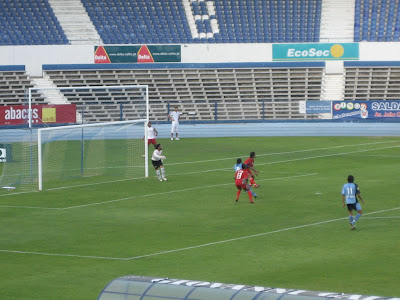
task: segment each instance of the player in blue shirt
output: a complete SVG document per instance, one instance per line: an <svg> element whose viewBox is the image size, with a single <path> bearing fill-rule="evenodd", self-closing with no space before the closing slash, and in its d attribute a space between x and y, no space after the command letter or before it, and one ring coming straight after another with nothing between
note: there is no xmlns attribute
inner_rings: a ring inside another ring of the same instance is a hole
<svg viewBox="0 0 400 300"><path fill-rule="evenodd" d="M355 224L357 220L361 217L362 213L362 209L360 204L358 201L359 198L364 204L365 202L361 195L360 190L357 184L354 183L354 176L350 175L349 174L347 181L349 182L345 184L344 185L342 189L342 196L343 206L344 208L347 203L347 207L349 214L350 224L353 231L356 227ZM353 217L353 210L355 210L358 212L354 220Z"/></svg>
<svg viewBox="0 0 400 300"><path fill-rule="evenodd" d="M234 166L235 173L236 172L239 170L241 170L243 165L242 160L243 159L239 158L238 157L237 162ZM258 197L256 193L252 191L251 186L250 189L249 189L253 197L254 196L256 198Z"/></svg>
<svg viewBox="0 0 400 300"><path fill-rule="evenodd" d="M239 158L238 157L237 162L234 166L234 168L235 172L236 172L241 169L242 169L242 160L243 159Z"/></svg>

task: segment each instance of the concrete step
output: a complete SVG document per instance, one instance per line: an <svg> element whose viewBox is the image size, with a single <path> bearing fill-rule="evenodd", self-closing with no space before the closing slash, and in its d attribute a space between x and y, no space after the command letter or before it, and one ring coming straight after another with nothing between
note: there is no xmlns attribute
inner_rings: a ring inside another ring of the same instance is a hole
<svg viewBox="0 0 400 300"><path fill-rule="evenodd" d="M50 4L68 39L70 40L71 44L85 44L83 43L98 44L102 42L101 38L89 17L85 8L80 0L49 0L49 4Z"/></svg>

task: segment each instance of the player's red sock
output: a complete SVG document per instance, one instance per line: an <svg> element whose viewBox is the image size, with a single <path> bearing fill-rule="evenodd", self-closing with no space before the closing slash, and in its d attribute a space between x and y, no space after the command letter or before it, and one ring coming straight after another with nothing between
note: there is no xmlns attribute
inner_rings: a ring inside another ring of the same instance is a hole
<svg viewBox="0 0 400 300"><path fill-rule="evenodd" d="M251 178L250 181L252 185L256 185L255 180L254 182L254 178Z"/></svg>
<svg viewBox="0 0 400 300"><path fill-rule="evenodd" d="M250 202L252 203L253 202L252 195L251 191L250 190L248 191L247 192L249 196Z"/></svg>
<svg viewBox="0 0 400 300"><path fill-rule="evenodd" d="M241 191L242 190L238 190L237 193L236 201L238 201Z"/></svg>

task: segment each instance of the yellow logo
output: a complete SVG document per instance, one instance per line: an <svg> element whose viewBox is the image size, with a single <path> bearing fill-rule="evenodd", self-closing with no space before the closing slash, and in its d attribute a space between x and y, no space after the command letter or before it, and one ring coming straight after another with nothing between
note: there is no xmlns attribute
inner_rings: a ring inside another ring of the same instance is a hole
<svg viewBox="0 0 400 300"><path fill-rule="evenodd" d="M336 58L341 57L343 56L344 52L344 48L343 46L339 44L336 44L332 46L330 50L332 56Z"/></svg>
<svg viewBox="0 0 400 300"><path fill-rule="evenodd" d="M42 121L46 123L52 123L56 122L56 108L43 108L42 111Z"/></svg>

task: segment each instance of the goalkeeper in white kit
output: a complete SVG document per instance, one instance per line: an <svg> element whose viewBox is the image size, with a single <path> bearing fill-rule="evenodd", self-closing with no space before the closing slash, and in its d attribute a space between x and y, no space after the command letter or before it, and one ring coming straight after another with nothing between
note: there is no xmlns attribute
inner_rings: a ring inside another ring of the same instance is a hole
<svg viewBox="0 0 400 300"><path fill-rule="evenodd" d="M152 163L156 171L159 181L163 181L162 180L166 181L167 179L165 176L165 172L162 159L166 159L166 157L162 155L162 148L161 144L156 144L155 147L156 148L153 153L152 156L151 161L152 159Z"/></svg>

